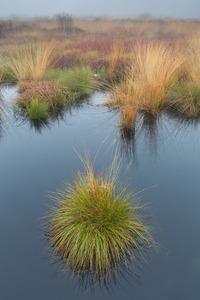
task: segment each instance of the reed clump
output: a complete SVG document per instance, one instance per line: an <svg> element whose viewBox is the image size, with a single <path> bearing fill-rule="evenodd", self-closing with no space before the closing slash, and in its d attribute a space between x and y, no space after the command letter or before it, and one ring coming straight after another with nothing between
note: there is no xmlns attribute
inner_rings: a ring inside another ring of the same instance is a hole
<svg viewBox="0 0 200 300"><path fill-rule="evenodd" d="M134 63L131 68L131 75L129 78L133 79L133 87L141 109L143 109L153 113L153 114L157 114L162 106L165 99L166 94L170 87L174 85L178 80L182 73L185 61L185 56L181 53L176 51L176 49L167 43L154 41L143 43L138 43L134 50Z"/></svg>
<svg viewBox="0 0 200 300"><path fill-rule="evenodd" d="M126 188L119 188L117 176L112 174L106 175L94 173L91 163L88 161L84 161L84 165L85 169L83 173L79 172L74 176L73 183L68 185L51 197L56 203L50 217L48 231L50 238L50 246L53 247L54 254L61 257L67 269L78 275L90 275L93 281L101 283L110 283L114 272L119 271L121 267L128 269L129 263L134 261L136 257L136 253L140 254L144 244L148 244L150 241L148 228L143 223L140 212L142 207L134 202L134 194L127 192Z"/></svg>
<svg viewBox="0 0 200 300"><path fill-rule="evenodd" d="M53 43L41 42L34 43L36 44L31 43L22 47L17 47L11 51L8 50L7 57L8 55L8 64L11 71L13 77L19 81L30 80L38 81L43 79L44 75L47 70L51 65L53 57L55 46Z"/></svg>
<svg viewBox="0 0 200 300"><path fill-rule="evenodd" d="M132 63L126 70L123 83L112 93L110 106L118 106L122 112L130 110L131 105L133 114L136 115L140 111L146 111L154 115L159 113L165 105L166 95L169 90L180 78L184 69L185 63L185 57L183 53L179 51L176 51L176 47L173 47L167 43L156 41L150 41L146 42L139 42L134 48L132 56ZM132 119L136 119L135 116L131 119L130 114L125 114L129 116L126 122L123 117L123 123L126 123L126 126L132 127L133 125ZM131 120L130 125L128 119Z"/></svg>

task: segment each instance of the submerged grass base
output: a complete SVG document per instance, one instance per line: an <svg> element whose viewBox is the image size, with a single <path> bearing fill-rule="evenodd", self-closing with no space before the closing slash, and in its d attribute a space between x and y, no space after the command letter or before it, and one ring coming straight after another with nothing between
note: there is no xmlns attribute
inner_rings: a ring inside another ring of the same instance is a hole
<svg viewBox="0 0 200 300"><path fill-rule="evenodd" d="M60 256L63 260L67 269L78 275L91 276L92 280L100 283L110 283L114 273L122 268L128 269L129 263L135 260L135 252L140 253L142 246L150 242L148 229L142 222L140 214L141 207L137 204L132 204L134 199L134 195L126 191L126 188L118 188L117 178L113 175L105 176L101 174L95 176L91 164L85 162L85 172L76 174L72 184L68 184L66 188L58 192L52 197L56 202L56 206L51 214L48 228L50 239L50 245L54 250L54 254Z"/></svg>

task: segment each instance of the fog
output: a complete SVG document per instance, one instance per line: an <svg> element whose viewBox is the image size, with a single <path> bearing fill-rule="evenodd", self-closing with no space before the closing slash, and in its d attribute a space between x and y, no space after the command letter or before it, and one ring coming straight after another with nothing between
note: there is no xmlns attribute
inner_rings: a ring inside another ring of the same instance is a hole
<svg viewBox="0 0 200 300"><path fill-rule="evenodd" d="M18 0L6 1L0 0L1 8L0 13L0 17L8 17L13 15L30 17L35 16L51 16L58 13L63 12L71 14L75 16L91 16L89 15L98 16L103 15L121 17L129 17L142 15L147 13L153 16L158 17L199 18L200 16L200 0L170 0L166 1L154 0L142 0L138 1L128 0L120 1L122 0L75 0L71 1L67 0L52 1L46 0L36 0L32 1L22 0Z"/></svg>

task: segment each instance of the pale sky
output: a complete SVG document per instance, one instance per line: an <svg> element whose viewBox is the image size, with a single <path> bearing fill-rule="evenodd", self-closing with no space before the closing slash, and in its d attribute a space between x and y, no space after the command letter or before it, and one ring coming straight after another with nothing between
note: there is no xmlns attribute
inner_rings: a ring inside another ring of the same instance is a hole
<svg viewBox="0 0 200 300"><path fill-rule="evenodd" d="M122 16L126 17L137 16L145 13L149 13L157 17L166 17L164 16L183 18L200 18L200 0L141 0L137 1L131 0L56 0L17 0L0 0L0 17L7 17L12 15L37 16L51 16L55 14L63 12L71 14L75 16L86 16L90 15L99 16L103 15L114 16Z"/></svg>

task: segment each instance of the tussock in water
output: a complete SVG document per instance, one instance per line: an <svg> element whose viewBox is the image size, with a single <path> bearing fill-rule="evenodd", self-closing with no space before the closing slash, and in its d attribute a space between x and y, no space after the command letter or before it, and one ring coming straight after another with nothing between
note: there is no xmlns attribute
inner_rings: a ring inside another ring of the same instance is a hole
<svg viewBox="0 0 200 300"><path fill-rule="evenodd" d="M119 187L118 183L117 176L112 174L107 175L99 174L95 175L90 162L84 160L85 169L83 173L77 173L74 178L72 184L68 184L65 189L58 192L52 197L56 204L50 216L48 231L50 238L50 245L54 250L54 254L60 256L63 260L67 269L78 275L89 275L94 282L109 284L116 272L123 268L128 269L130 262L134 262L136 257L135 254L141 252L142 246L150 242L148 228L143 224L140 213L141 208L138 204L134 204L134 195L127 192L126 188Z"/></svg>

